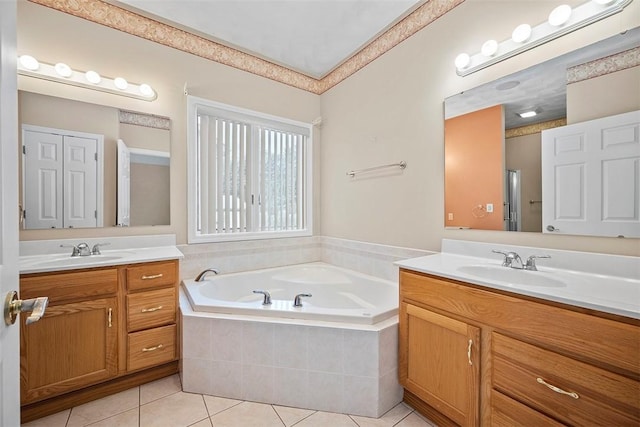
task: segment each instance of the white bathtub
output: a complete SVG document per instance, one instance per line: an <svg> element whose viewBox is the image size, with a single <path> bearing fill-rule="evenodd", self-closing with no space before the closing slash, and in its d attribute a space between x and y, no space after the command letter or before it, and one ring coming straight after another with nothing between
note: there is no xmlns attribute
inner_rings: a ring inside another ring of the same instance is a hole
<svg viewBox="0 0 640 427"><path fill-rule="evenodd" d="M398 381L397 359L398 337L398 293L397 284L322 263L311 263L236 274L209 275L204 282L184 281L180 297L181 325L182 383L184 391L293 407L373 417L379 417L401 401L403 390ZM251 293L255 288L270 291L273 302L271 306L262 306L262 296ZM313 297L303 298L303 308L292 308L293 297L299 293L311 293Z"/></svg>
<svg viewBox="0 0 640 427"><path fill-rule="evenodd" d="M183 285L194 311L265 316L364 324L374 324L398 314L398 287L395 283L323 263L310 263L232 274L208 275L205 281L184 280ZM263 306L263 295L253 293L254 290L264 290L270 293L272 304ZM294 296L303 293L313 295L302 299L303 307L293 307Z"/></svg>

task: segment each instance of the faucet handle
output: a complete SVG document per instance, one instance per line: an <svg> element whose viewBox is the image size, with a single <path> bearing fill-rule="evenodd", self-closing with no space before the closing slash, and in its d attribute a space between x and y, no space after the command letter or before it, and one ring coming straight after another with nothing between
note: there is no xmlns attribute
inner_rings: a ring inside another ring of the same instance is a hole
<svg viewBox="0 0 640 427"><path fill-rule="evenodd" d="M75 257L80 255L80 251L77 245L68 245L60 244L60 246L58 247L65 248L73 248L72 251L71 257Z"/></svg>
<svg viewBox="0 0 640 427"><path fill-rule="evenodd" d="M253 293L257 294L261 294L264 296L262 305L269 305L273 302L271 302L271 297L269 292L265 290L253 290Z"/></svg>
<svg viewBox="0 0 640 427"><path fill-rule="evenodd" d="M502 266L507 267L509 267L511 264L512 258L510 258L510 253L505 252L497 250L492 250L493 253L495 253L503 255L504 257L503 261Z"/></svg>
<svg viewBox="0 0 640 427"><path fill-rule="evenodd" d="M524 268L527 270L533 271L537 271L536 260L535 262L536 259L545 258L551 258L551 256L547 255L530 255L527 260Z"/></svg>
<svg viewBox="0 0 640 427"><path fill-rule="evenodd" d="M93 247L91 251L91 254L94 255L99 255L101 254L100 247L110 245L110 243L96 243Z"/></svg>

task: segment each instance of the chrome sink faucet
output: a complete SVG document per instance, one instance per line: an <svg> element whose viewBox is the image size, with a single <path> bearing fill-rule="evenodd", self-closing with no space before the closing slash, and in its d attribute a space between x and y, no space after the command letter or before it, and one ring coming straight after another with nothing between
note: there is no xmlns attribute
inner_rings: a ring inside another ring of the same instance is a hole
<svg viewBox="0 0 640 427"><path fill-rule="evenodd" d="M83 242L84 243L80 243L77 245L65 245L61 244L60 247L70 247L72 248L72 252L71 257L84 256L89 256L91 255L91 251L88 244Z"/></svg>
<svg viewBox="0 0 640 427"><path fill-rule="evenodd" d="M547 255L532 255L530 256L529 256L525 264L524 268L525 270L534 271L538 271L537 268L535 259L547 258L551 258L551 256Z"/></svg>
<svg viewBox="0 0 640 427"><path fill-rule="evenodd" d="M504 257L502 265L504 267L508 267L518 269L524 269L524 264L521 258L517 253L512 251L508 252L504 252L496 250L492 250L493 253L497 253L503 255Z"/></svg>

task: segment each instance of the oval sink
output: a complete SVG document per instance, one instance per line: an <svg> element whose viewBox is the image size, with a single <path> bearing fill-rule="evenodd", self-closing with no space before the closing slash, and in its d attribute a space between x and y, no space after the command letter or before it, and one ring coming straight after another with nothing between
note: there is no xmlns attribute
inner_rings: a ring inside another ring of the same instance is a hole
<svg viewBox="0 0 640 427"><path fill-rule="evenodd" d="M93 256L79 257L73 257L57 258L53 260L38 263L39 266L43 266L49 267L58 266L62 267L71 266L85 265L99 263L103 263L118 260L124 257L123 256L111 255L91 255Z"/></svg>
<svg viewBox="0 0 640 427"><path fill-rule="evenodd" d="M507 267L490 266L482 265L472 265L470 266L463 266L456 268L459 272L484 279L505 282L514 285L545 287L566 287L566 283L551 277L548 273L537 271L520 270Z"/></svg>

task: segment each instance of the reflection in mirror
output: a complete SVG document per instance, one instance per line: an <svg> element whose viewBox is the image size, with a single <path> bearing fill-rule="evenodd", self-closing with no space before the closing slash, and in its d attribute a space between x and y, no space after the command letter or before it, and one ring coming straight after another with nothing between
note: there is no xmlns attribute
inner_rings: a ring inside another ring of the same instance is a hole
<svg viewBox="0 0 640 427"><path fill-rule="evenodd" d="M117 171L117 140L123 140L131 151L130 179L127 186L127 208L130 212L129 226L170 225L169 205L170 119L162 117L23 91L19 91L19 120L24 140L25 130L36 130L49 129L49 133L64 139L66 134L75 138L90 136L101 140L103 147L102 153L96 152L97 164L103 168L96 181L85 181L86 177L96 174L90 170L68 166L66 160L70 157L87 159L93 157L88 151L68 150L64 142L60 142L60 151L50 151L55 159L39 168L29 167L28 154L21 159L23 170L20 184L21 204L24 214L21 220L22 228L71 228L122 225L117 214L120 200L117 193L119 175ZM55 147L48 143L33 151L41 156L45 147ZM31 179L31 171L36 171L36 179ZM21 140L20 144L24 146L28 141ZM78 222L78 216L85 219Z"/></svg>
<svg viewBox="0 0 640 427"><path fill-rule="evenodd" d="M621 34L451 97L445 99L445 227L450 228L472 228L476 229L541 232L543 211L541 143L543 130L610 116L640 109L639 83L640 69L637 60L640 49L640 27Z"/></svg>

